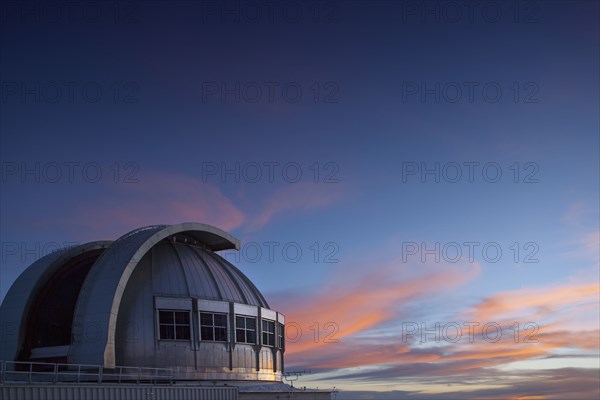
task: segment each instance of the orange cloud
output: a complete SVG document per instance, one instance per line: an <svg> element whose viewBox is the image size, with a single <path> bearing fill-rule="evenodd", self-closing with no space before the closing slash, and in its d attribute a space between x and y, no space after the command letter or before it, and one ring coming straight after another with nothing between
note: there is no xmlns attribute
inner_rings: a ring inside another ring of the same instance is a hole
<svg viewBox="0 0 600 400"><path fill-rule="evenodd" d="M445 375L459 375L470 374L483 368L493 368L524 360L553 357L559 349L579 349L585 352L598 350L600 333L598 329L585 330L572 328L565 319L557 317L563 309L582 311L589 315L591 307L598 313L599 284L568 284L547 288L533 288L502 292L484 299L476 306L463 312L457 312L458 320L478 322L479 326L461 329L461 338L473 338L455 343L443 339L432 346L421 346L419 334L408 340L402 337L399 322L406 306L413 305L445 289L452 290L471 279L479 268L443 269L431 270L399 281L392 276L390 266L369 272L354 284L347 284L343 278L335 285L329 285L315 296L306 299L296 298L280 308L287 311L287 321L296 323L303 328L306 338L295 343L290 343L287 350L288 364L309 368L335 369L377 366L389 370L389 377L426 374ZM325 322L334 322L340 327L334 337L340 341L335 343L314 340L315 321L322 327ZM494 329L484 337L484 325L489 322L497 324L502 333L496 342ZM519 323L518 336L515 333L514 321ZM435 322L427 322L427 326L430 330ZM527 325L531 320L535 325Z"/></svg>
<svg viewBox="0 0 600 400"><path fill-rule="evenodd" d="M368 274L349 284L343 277L348 274L347 270L340 269L340 276L335 285L328 285L317 294L309 297L292 298L288 295L276 302L278 309L286 310L286 325L288 325L288 339L301 331L302 335L297 342L289 344L286 350L289 362L304 360L326 353L332 357L340 348L344 354L356 354L351 348L357 344L354 340L351 346L347 340L393 320L401 314L405 305L455 288L470 280L479 273L479 265L471 264L461 267L438 264L435 269L422 265L423 272L414 273L406 264L397 262L375 270L364 269ZM363 352L359 362L379 362L379 358L386 352L385 348L369 346L369 353ZM340 365L348 366L353 363L335 356ZM394 353L399 354L406 351L406 346L394 347ZM316 337L317 326L321 330ZM391 354L387 348L387 355Z"/></svg>
<svg viewBox="0 0 600 400"><path fill-rule="evenodd" d="M544 288L530 288L503 292L487 298L466 314L472 314L475 321L497 321L509 317L518 317L527 314L540 320L555 311L566 306L584 303L597 302L600 294L600 284L596 283L573 284Z"/></svg>

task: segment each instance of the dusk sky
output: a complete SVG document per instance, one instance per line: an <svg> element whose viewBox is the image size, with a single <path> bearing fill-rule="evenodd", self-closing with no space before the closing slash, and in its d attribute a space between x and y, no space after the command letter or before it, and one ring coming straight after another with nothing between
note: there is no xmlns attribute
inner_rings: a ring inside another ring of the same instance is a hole
<svg viewBox="0 0 600 400"><path fill-rule="evenodd" d="M287 315L286 371L308 371L294 385L340 390L336 399L597 399L600 394L600 192L599 93L600 3L595 1L396 1L275 1L271 2L165 1L81 2L7 1L0 3L0 230L1 236L0 299L23 270L42 255L71 244L118 237L140 226L194 221L214 225L242 240L241 252L222 252L256 284L273 308Z"/></svg>

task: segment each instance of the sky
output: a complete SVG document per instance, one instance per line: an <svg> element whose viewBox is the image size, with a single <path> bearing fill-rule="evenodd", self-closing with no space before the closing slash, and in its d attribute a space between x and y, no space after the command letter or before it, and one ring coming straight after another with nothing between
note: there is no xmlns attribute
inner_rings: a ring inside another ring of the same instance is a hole
<svg viewBox="0 0 600 400"><path fill-rule="evenodd" d="M140 226L191 221L212 224L242 240L241 250L221 253L252 279L273 307L287 316L286 371L302 373L295 385L337 390L336 399L596 399L600 393L599 40L600 6L596 1L368 1L276 1L272 2L168 1L8 1L0 3L0 299L28 264L58 248L94 240L114 239Z"/></svg>

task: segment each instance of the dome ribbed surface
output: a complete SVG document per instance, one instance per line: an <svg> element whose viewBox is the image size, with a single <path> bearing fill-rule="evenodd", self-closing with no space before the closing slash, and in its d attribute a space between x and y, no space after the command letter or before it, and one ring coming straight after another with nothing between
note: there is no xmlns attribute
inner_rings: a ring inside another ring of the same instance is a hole
<svg viewBox="0 0 600 400"><path fill-rule="evenodd" d="M181 296L220 301L228 301L270 308L262 295L250 280L237 268L218 254L200 247L164 240L155 245L145 257L151 257L152 271L153 291L155 295Z"/></svg>

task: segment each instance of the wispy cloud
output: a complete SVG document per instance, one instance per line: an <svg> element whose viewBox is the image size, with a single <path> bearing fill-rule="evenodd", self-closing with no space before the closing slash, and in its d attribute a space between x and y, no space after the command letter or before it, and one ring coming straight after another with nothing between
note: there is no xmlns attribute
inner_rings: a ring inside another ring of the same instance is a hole
<svg viewBox="0 0 600 400"><path fill-rule="evenodd" d="M586 234L583 240L584 247L589 255L597 258L600 252L600 231L594 231Z"/></svg>
<svg viewBox="0 0 600 400"><path fill-rule="evenodd" d="M300 215L305 212L322 208L332 205L341 200L346 190L344 185L338 183L329 184L304 181L287 185L277 189L266 197L260 209L252 215L246 227L249 230L256 230L264 226L268 223L275 217L284 213L289 216Z"/></svg>
<svg viewBox="0 0 600 400"><path fill-rule="evenodd" d="M115 238L137 227L156 224L172 224L184 222L200 222L214 225L227 231L240 228L251 231L263 228L277 216L284 213L288 215L300 215L332 205L342 198L343 186L335 184L317 184L310 182L301 182L284 186L264 193L256 200L249 204L224 193L215 185L203 182L198 178L192 176L159 172L146 172L137 183L100 184L84 194L78 199L68 199L61 206L71 209L55 214L66 215L57 220L47 221L42 218L42 223L60 227L73 233L79 240L91 240Z"/></svg>
<svg viewBox="0 0 600 400"><path fill-rule="evenodd" d="M582 201L576 201L578 202L573 202L568 205L563 215L562 220L566 225L573 227L582 227L586 225L586 223L590 221L590 217L596 215L595 221L597 221L598 209Z"/></svg>
<svg viewBox="0 0 600 400"><path fill-rule="evenodd" d="M364 266L362 273L358 273L350 267L341 267L334 276L335 282L330 282L322 287L319 293L309 296L291 296L289 294L271 299L278 309L285 310L288 323L293 323L289 329L302 330L303 335L298 341L289 345L287 351L288 363L305 366L310 364L333 368L380 363L380 356L394 356L407 351L406 346L384 346L369 344L362 348L360 340L350 339L359 334L368 332L406 315L406 306L437 295L453 290L477 276L479 272L479 264L467 264L462 266L441 264L430 266L424 264L419 266L418 273L414 267L399 261L394 261L380 267ZM321 328L320 336L317 340L311 330L316 329L315 322ZM354 278L347 278L355 273Z"/></svg>
<svg viewBox="0 0 600 400"><path fill-rule="evenodd" d="M79 236L91 236L87 239L115 238L137 227L156 224L172 224L184 222L201 222L211 224L226 230L230 230L240 226L246 220L243 212L216 187L202 182L198 179L182 175L159 173L147 173L136 183L113 185L107 185L101 193L94 193L93 199L88 198L75 207L69 217L64 217L58 222L65 225L70 229L79 231Z"/></svg>
<svg viewBox="0 0 600 400"><path fill-rule="evenodd" d="M502 292L488 297L468 312L476 320L484 320L499 321L509 317L514 318L525 316L539 320L551 316L557 311L563 308L580 304L597 302L600 294L600 283L578 283L576 284L566 284L547 287L531 288Z"/></svg>
<svg viewBox="0 0 600 400"><path fill-rule="evenodd" d="M427 310L418 310L419 318L414 313L420 304L430 304L447 299L448 291L454 291L478 275L480 267L470 264L462 266L437 264L433 266L421 266L419 273L405 264L392 262L384 266L363 268L363 272L353 278L354 268L342 269L312 297L290 296L274 299L278 309L286 310L287 320L302 328L304 336L298 342L289 344L287 351L288 367L312 369L317 374L313 380L340 385L360 383L367 386L386 383L403 381L444 393L444 388L434 387L431 380L444 379L455 383L465 379L464 387L471 386L471 391L483 387L481 393L488 393L490 398L525 398L523 393L537 393L521 390L525 382L506 380L505 389L496 392L492 389L497 382L487 375L491 373L504 378L511 377L512 373L498 370L521 362L550 359L567 351L571 358L585 358L598 353L600 332L594 320L584 324L575 324L573 320L591 313L598 315L600 287L597 283L571 281L557 285L498 292L481 299L473 306L464 305L449 316L462 328L457 331L453 328L436 337L433 320L421 321ZM325 322L334 322L339 328L332 337L339 341L334 343L323 340ZM407 336L403 335L402 321L412 321L420 332ZM425 324L430 333L420 336L421 322ZM315 340L316 322L321 329L321 340ZM461 339L454 342L447 339L458 334ZM559 393L570 393L566 386L561 386ZM497 326L501 333L496 341Z"/></svg>
<svg viewBox="0 0 600 400"><path fill-rule="evenodd" d="M564 368L560 369L538 371L534 370L526 370L510 375L503 375L494 370L482 370L468 378L454 378L450 380L433 376L423 378L423 388L428 384L436 387L445 389L445 393L441 390L437 390L434 395L430 391L422 390L397 390L386 392L364 391L343 391L338 394L339 400L428 400L434 398L438 400L473 399L496 400L522 400L563 399L594 400L600 397L600 389L597 371L580 368ZM472 382L474 377L486 382L488 387L482 388Z"/></svg>

